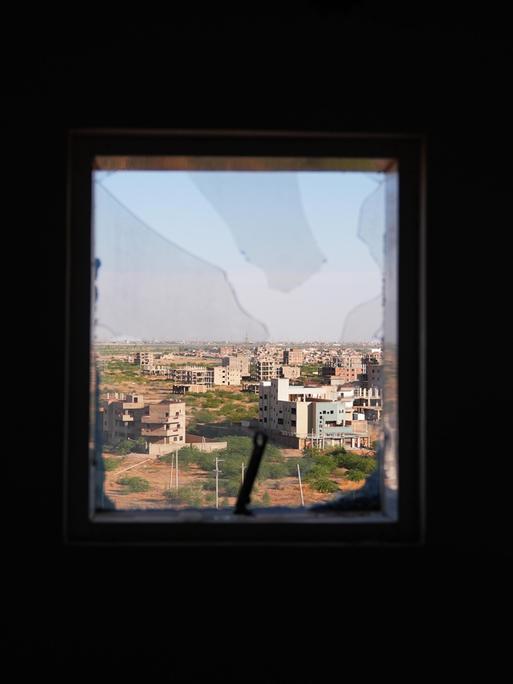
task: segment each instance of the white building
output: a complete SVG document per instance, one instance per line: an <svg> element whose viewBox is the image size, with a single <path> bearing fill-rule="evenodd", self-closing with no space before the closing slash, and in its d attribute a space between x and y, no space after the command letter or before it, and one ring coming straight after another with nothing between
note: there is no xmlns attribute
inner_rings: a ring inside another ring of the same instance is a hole
<svg viewBox="0 0 513 684"><path fill-rule="evenodd" d="M353 396L340 396L336 386L329 385L318 387L294 386L289 385L289 380L284 378L261 382L259 393L259 421L264 429L276 435L297 440L297 444L300 448L308 443L325 446L341 444L356 447L368 445L369 439L366 429L366 421L362 421L363 416L356 415L353 409ZM359 424L353 427L355 420Z"/></svg>

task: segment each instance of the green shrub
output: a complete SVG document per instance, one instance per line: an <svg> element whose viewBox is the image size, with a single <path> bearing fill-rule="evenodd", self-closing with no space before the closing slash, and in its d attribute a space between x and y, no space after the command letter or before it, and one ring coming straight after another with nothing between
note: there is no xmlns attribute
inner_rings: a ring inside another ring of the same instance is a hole
<svg viewBox="0 0 513 684"><path fill-rule="evenodd" d="M265 491L264 496L263 494L262 501L263 505L268 506L272 505L271 504L271 498L268 492L269 491Z"/></svg>
<svg viewBox="0 0 513 684"><path fill-rule="evenodd" d="M178 450L178 460L180 468L185 467L192 463L196 463L198 455L200 451L194 447L183 447ZM167 464L171 464L175 460L176 451L173 451L159 457L159 461Z"/></svg>
<svg viewBox="0 0 513 684"><path fill-rule="evenodd" d="M176 489L168 489L164 490L163 495L169 504L184 504L190 506L200 506L202 502L202 493L200 487L193 485L184 485Z"/></svg>
<svg viewBox="0 0 513 684"><path fill-rule="evenodd" d="M357 469L353 469L348 472L345 476L346 479L353 481L358 481L365 480L367 476L365 472L362 471Z"/></svg>
<svg viewBox="0 0 513 684"><path fill-rule="evenodd" d="M118 478L117 483L124 486L126 492L134 493L137 492L144 492L150 490L150 483L146 479L139 477L123 477L119 479Z"/></svg>
<svg viewBox="0 0 513 684"><path fill-rule="evenodd" d="M113 448L113 452L117 454L124 455L131 453L146 453L146 444L144 438L139 438L135 440L130 439L122 440Z"/></svg>
<svg viewBox="0 0 513 684"><path fill-rule="evenodd" d="M317 491L323 493L332 493L340 490L337 484L331 480L325 477L319 477L310 482L312 487Z"/></svg>
<svg viewBox="0 0 513 684"><path fill-rule="evenodd" d="M333 472L338 466L337 458L331 454L327 453L320 453L312 456L312 459L316 465L326 468L329 472Z"/></svg>
<svg viewBox="0 0 513 684"><path fill-rule="evenodd" d="M207 409L200 409L195 413L194 418L196 422L205 423L213 422L218 415Z"/></svg>
<svg viewBox="0 0 513 684"><path fill-rule="evenodd" d="M321 479L322 480L328 479L332 471L330 467L323 465L316 464L305 474L304 479L305 481L311 484Z"/></svg>
<svg viewBox="0 0 513 684"><path fill-rule="evenodd" d="M289 475L289 470L286 463L276 462L266 462L264 457L264 461L261 463L258 476L260 480L269 479L278 479L286 477Z"/></svg>
<svg viewBox="0 0 513 684"><path fill-rule="evenodd" d="M237 496L241 485L240 477L237 479L229 479L223 482L219 481L219 486L220 490L224 496L232 497Z"/></svg>
<svg viewBox="0 0 513 684"><path fill-rule="evenodd" d="M110 457L103 457L104 471L110 471L114 470L119 467L123 463L125 459L121 457L122 458Z"/></svg>
<svg viewBox="0 0 513 684"><path fill-rule="evenodd" d="M366 474L372 473L377 468L377 462L374 457L355 454L348 451L346 454L340 454L336 456L337 466L351 470L358 470Z"/></svg>

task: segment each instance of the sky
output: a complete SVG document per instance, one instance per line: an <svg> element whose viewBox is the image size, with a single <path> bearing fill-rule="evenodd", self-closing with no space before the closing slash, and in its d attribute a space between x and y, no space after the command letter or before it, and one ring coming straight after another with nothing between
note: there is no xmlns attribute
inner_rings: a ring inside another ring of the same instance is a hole
<svg viewBox="0 0 513 684"><path fill-rule="evenodd" d="M98 320L111 337L136 337L148 328L147 338L188 339L188 314L191 339L240 341L263 335L268 341L340 341L346 317L359 306L365 329L380 330L380 313L364 304L381 296L382 272L366 243L357 235L362 206L372 195L380 204L372 213L373 235L380 249L383 233L383 214L377 193L383 177L378 174L318 171L306 172L244 172L116 171L115 173L95 172L96 189L95 230L96 254L102 262L99 295ZM159 299L162 324L152 319L161 317L146 304L160 287L174 292L180 286L184 296L173 306L186 308L172 325L173 304ZM206 295L215 289L217 299L226 299L226 306L216 304L216 325L191 293L191 286ZM157 262L168 272L164 280L155 277ZM128 221L131 232L118 240ZM194 270L194 280L187 280L184 271ZM137 284L137 292L131 287L128 270ZM115 278L124 284L115 291ZM172 264L179 259L183 272ZM182 252L195 259L181 259ZM143 289L149 297L140 299ZM132 276L136 262L137 278Z"/></svg>

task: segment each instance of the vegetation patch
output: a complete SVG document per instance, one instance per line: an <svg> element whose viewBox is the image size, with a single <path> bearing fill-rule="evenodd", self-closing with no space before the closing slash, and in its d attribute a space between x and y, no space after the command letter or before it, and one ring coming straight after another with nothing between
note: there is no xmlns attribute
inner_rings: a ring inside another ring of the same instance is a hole
<svg viewBox="0 0 513 684"><path fill-rule="evenodd" d="M125 488L125 493L130 493L145 492L150 489L150 483L146 479L139 477L122 477L117 480L117 483L121 485Z"/></svg>
<svg viewBox="0 0 513 684"><path fill-rule="evenodd" d="M104 471L112 471L118 468L124 463L125 459L121 457L122 458L110 457L103 457Z"/></svg>
<svg viewBox="0 0 513 684"><path fill-rule="evenodd" d="M184 485L177 489L167 489L162 493L167 502L172 505L178 505L179 504L194 507L199 507L202 503L202 491L199 486L190 484L192 485Z"/></svg>
<svg viewBox="0 0 513 684"><path fill-rule="evenodd" d="M357 469L353 469L348 472L345 476L345 478L351 481L361 481L366 479L367 478L367 474L366 473L362 471Z"/></svg>
<svg viewBox="0 0 513 684"><path fill-rule="evenodd" d="M115 454L122 455L126 455L130 453L146 453L146 443L144 438L140 437L135 440L131 439L121 440L117 445L113 446L105 445L105 450Z"/></svg>

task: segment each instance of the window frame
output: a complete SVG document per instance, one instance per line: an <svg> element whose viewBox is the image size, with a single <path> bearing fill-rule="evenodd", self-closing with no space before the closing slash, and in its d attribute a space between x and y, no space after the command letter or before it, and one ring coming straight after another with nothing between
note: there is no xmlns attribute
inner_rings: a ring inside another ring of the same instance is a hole
<svg viewBox="0 0 513 684"><path fill-rule="evenodd" d="M424 542L425 498L424 458L425 436L425 346L426 330L425 309L425 142L421 135L391 135L281 131L166 131L91 129L69 131L67 239L65 415L64 436L64 540L70 544L260 545L418 545ZM207 521L199 511L196 521L184 520L174 511L106 511L91 513L91 494L94 484L91 473L89 447L90 410L91 310L94 294L92 237L93 165L95 157L101 155L185 156L342 157L353 159L394 158L399 166L398 222L399 226L397 327L398 337L398 469L399 473L398 520L391 521L382 513L316 514L276 509L260 510L252 517L235 516L227 511L218 512Z"/></svg>

